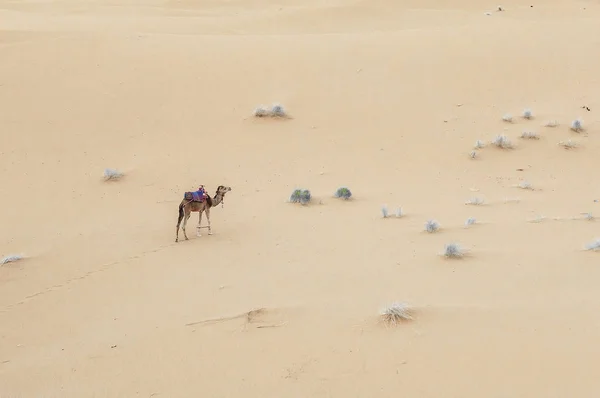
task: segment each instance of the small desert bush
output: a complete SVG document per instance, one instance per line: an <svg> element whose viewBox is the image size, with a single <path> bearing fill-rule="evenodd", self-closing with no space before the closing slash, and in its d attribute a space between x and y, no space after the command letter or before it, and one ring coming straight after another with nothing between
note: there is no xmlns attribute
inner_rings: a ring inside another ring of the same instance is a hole
<svg viewBox="0 0 600 398"><path fill-rule="evenodd" d="M445 244L444 255L447 258L460 258L464 256L464 253L458 244L455 243L451 243L446 245Z"/></svg>
<svg viewBox="0 0 600 398"><path fill-rule="evenodd" d="M476 159L477 157L477 151L471 151L470 155L469 155L471 159Z"/></svg>
<svg viewBox="0 0 600 398"><path fill-rule="evenodd" d="M558 122L557 120L549 120L544 123L544 127L548 127L552 128L557 127L559 123Z"/></svg>
<svg viewBox="0 0 600 398"><path fill-rule="evenodd" d="M595 221L595 218L591 212L587 212L589 213L582 213L582 217L581 218L588 221Z"/></svg>
<svg viewBox="0 0 600 398"><path fill-rule="evenodd" d="M509 123L512 123L513 120L512 115L507 113L508 114L503 115L502 120Z"/></svg>
<svg viewBox="0 0 600 398"><path fill-rule="evenodd" d="M509 139L504 135L498 135L493 139L492 144L499 148L504 149L511 149L514 147L513 146Z"/></svg>
<svg viewBox="0 0 600 398"><path fill-rule="evenodd" d="M106 181L111 180L117 180L123 177L124 175L125 174L115 169L107 168L104 171L104 178Z"/></svg>
<svg viewBox="0 0 600 398"><path fill-rule="evenodd" d="M569 218L572 220L579 220L592 221L596 221L596 219L594 215L590 212L584 212L580 213L580 216L576 216Z"/></svg>
<svg viewBox="0 0 600 398"><path fill-rule="evenodd" d="M532 184L527 181L523 181L516 185L517 189L518 188L526 190L533 190Z"/></svg>
<svg viewBox="0 0 600 398"><path fill-rule="evenodd" d="M471 198L464 203L467 205L482 205L484 204L484 200L480 198L474 197L472 198Z"/></svg>
<svg viewBox="0 0 600 398"><path fill-rule="evenodd" d="M598 238L593 241L587 244L586 247L587 250L596 251L600 251L600 238Z"/></svg>
<svg viewBox="0 0 600 398"><path fill-rule="evenodd" d="M306 189L298 189L294 190L290 197L290 202L295 203L299 203L304 205L309 203L310 202L312 197L310 191Z"/></svg>
<svg viewBox="0 0 600 398"><path fill-rule="evenodd" d="M6 264L11 262L15 262L20 260L23 259L23 256L19 255L8 255L0 260L0 265Z"/></svg>
<svg viewBox="0 0 600 398"><path fill-rule="evenodd" d="M339 187L335 193L335 197L338 198L340 198L346 200L350 199L352 196L352 194L349 188L345 187Z"/></svg>
<svg viewBox="0 0 600 398"><path fill-rule="evenodd" d="M572 121L570 128L572 131L579 132L583 131L583 124L582 120L578 119Z"/></svg>
<svg viewBox="0 0 600 398"><path fill-rule="evenodd" d="M569 139L570 140L565 141L561 141L557 144L568 150L571 149L573 149L578 147L578 143Z"/></svg>
<svg viewBox="0 0 600 398"><path fill-rule="evenodd" d="M476 219L472 217L469 218L465 221L465 225L466 227L476 224Z"/></svg>
<svg viewBox="0 0 600 398"><path fill-rule="evenodd" d="M387 206L385 205L384 204L381 208L382 217L384 218L388 218L389 215Z"/></svg>
<svg viewBox="0 0 600 398"><path fill-rule="evenodd" d="M538 134L534 132L528 131L521 133L521 138L524 139L532 139L537 140L540 138Z"/></svg>
<svg viewBox="0 0 600 398"><path fill-rule="evenodd" d="M435 220L428 220L425 224L425 231L429 233L433 233L438 231L440 227L439 223Z"/></svg>
<svg viewBox="0 0 600 398"><path fill-rule="evenodd" d="M533 117L533 113L532 113L531 109L526 108L525 110L524 108L523 115L522 113L523 118L527 119L531 119Z"/></svg>
<svg viewBox="0 0 600 398"><path fill-rule="evenodd" d="M398 207L395 214L397 218L399 218L403 216L403 212L401 207Z"/></svg>
<svg viewBox="0 0 600 398"><path fill-rule="evenodd" d="M531 218L527 220L528 222L535 223L540 223L546 220L547 218L546 216L542 215L537 215L533 218Z"/></svg>
<svg viewBox="0 0 600 398"><path fill-rule="evenodd" d="M253 115L256 117L261 117L285 118L288 116L283 106L279 104L273 104L269 109L266 107L261 105L254 110Z"/></svg>
<svg viewBox="0 0 600 398"><path fill-rule="evenodd" d="M413 320L412 309L410 306L404 303L394 303L390 305L385 307L380 311L380 315L382 319L386 324L394 326L402 322L407 321Z"/></svg>
<svg viewBox="0 0 600 398"><path fill-rule="evenodd" d="M271 108L271 112L270 112L273 117L286 117L287 115L286 111L285 110L282 105L278 104L274 104Z"/></svg>
<svg viewBox="0 0 600 398"><path fill-rule="evenodd" d="M263 106L259 106L254 110L253 115L256 117L265 117L270 116L270 112L267 108Z"/></svg>
<svg viewBox="0 0 600 398"><path fill-rule="evenodd" d="M480 140L476 140L474 147L474 149L480 149L485 147L485 143L484 142Z"/></svg>

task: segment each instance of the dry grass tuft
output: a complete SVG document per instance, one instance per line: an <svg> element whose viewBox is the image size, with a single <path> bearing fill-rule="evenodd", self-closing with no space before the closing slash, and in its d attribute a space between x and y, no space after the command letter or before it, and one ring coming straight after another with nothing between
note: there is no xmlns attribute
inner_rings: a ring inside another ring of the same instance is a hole
<svg viewBox="0 0 600 398"><path fill-rule="evenodd" d="M569 139L570 140L564 141L560 141L558 144L558 145L563 147L563 148L568 150L577 148L579 145L578 143Z"/></svg>
<svg viewBox="0 0 600 398"><path fill-rule="evenodd" d="M394 326L398 325L400 323L413 320L413 312L412 308L408 305L404 303L394 303L388 306L387 306L380 311L380 315L384 323Z"/></svg>
<svg viewBox="0 0 600 398"><path fill-rule="evenodd" d="M21 255L8 255L0 260L0 265L3 265L8 263L15 262L22 260L24 257Z"/></svg>
<svg viewBox="0 0 600 398"><path fill-rule="evenodd" d="M425 225L425 231L429 233L432 233L437 232L440 228L440 227L439 223L435 220L428 220Z"/></svg>
<svg viewBox="0 0 600 398"><path fill-rule="evenodd" d="M450 243L450 244L445 245L444 253L444 257L453 259L457 258L461 258L465 255L463 251L458 244L454 243Z"/></svg>
<svg viewBox="0 0 600 398"><path fill-rule="evenodd" d="M465 203L465 205L473 205L477 206L482 205L484 204L484 200L480 198L476 197L475 197L468 199Z"/></svg>
<svg viewBox="0 0 600 398"><path fill-rule="evenodd" d="M498 135L493 139L492 144L497 147L503 149L511 149L514 147L513 146L510 140L504 135Z"/></svg>
<svg viewBox="0 0 600 398"><path fill-rule="evenodd" d="M117 180L123 177L124 173L117 170L116 169L106 168L104 171L104 177L105 181L116 180Z"/></svg>

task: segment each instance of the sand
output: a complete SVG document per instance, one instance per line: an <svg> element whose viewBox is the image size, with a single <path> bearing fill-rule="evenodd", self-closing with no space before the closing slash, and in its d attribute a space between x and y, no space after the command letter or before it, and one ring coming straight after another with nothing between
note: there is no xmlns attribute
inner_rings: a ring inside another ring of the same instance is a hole
<svg viewBox="0 0 600 398"><path fill-rule="evenodd" d="M600 257L583 246L600 236L596 221L581 220L582 213L600 214L598 175L600 4L588 1L505 2L500 13L495 4L468 0L284 1L260 0L0 1L0 175L2 183L0 257L21 253L25 259L0 266L0 397L462 397L598 397ZM184 194L201 184L213 195L219 184L232 187L223 204L210 212L214 235L196 236L197 212L187 225L189 240L175 243L176 210ZM414 320L389 328L379 322L379 309L398 300L414 306ZM285 120L252 118L254 107L280 102L292 117ZM295 187L310 189L314 200L307 206L285 202ZM469 255L455 261L441 257L445 243L458 242ZM510 151L488 145L497 134L505 134L516 146ZM103 181L104 168L120 169L126 175L118 181ZM347 202L332 197L339 186L349 186L354 198ZM442 228L432 235L423 231L426 220L436 219ZM393 214L400 205L406 216L381 218L382 204ZM569 123L581 116L584 132L570 132ZM540 140L520 140L523 130L539 133ZM473 160L469 155L477 139L486 143ZM571 139L580 145L568 151L556 144ZM485 199L483 206L464 205L472 196ZM524 108L532 108L533 120L519 117ZM547 120L559 120L557 128L542 127ZM477 223L465 229L466 218L475 216ZM513 124L501 121L505 113L513 114ZM514 187L527 180L533 191Z"/></svg>

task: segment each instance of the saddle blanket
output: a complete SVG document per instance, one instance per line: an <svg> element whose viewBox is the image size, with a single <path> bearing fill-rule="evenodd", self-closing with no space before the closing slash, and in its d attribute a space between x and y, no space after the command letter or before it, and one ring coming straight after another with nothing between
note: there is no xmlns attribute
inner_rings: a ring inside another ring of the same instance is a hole
<svg viewBox="0 0 600 398"><path fill-rule="evenodd" d="M203 202L205 199L200 192L196 191L192 191L194 192L185 192L184 197L185 200L196 202Z"/></svg>

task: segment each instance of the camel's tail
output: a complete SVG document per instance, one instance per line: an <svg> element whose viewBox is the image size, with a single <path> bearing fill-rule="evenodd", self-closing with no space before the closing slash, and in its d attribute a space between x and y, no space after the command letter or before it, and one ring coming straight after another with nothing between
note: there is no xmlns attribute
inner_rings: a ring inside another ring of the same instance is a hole
<svg viewBox="0 0 600 398"><path fill-rule="evenodd" d="M179 206L179 212L177 226L178 228L184 216L184 203L182 202Z"/></svg>

